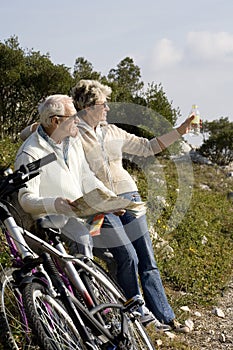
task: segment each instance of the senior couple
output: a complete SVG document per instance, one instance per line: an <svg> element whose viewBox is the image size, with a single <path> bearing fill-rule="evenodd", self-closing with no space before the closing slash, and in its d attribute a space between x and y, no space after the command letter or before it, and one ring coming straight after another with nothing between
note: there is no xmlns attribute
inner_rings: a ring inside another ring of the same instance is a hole
<svg viewBox="0 0 233 350"><path fill-rule="evenodd" d="M65 215L69 218L62 231L64 236L71 242L72 253L82 253L92 258L92 247L97 256L105 257L106 247L116 267L116 278L127 298L141 293L138 278L139 274L145 306L141 311L142 315L141 320L144 325L153 322L156 329L164 331L171 330L179 332L189 332L189 328L176 320L174 312L168 301L154 255L145 215L136 217L126 210L117 215L110 213L105 214L100 235L91 237L88 230L88 226L74 214L72 201L95 189L99 189L109 195L118 195L133 201L141 201L134 179L122 166L122 153L146 157L159 153L177 140L184 134L188 132L193 116L189 116L179 127L164 135L150 140L138 137L121 129L114 125L107 123L108 103L111 93L111 88L93 80L81 80L72 90L72 98L66 95L53 95L48 97L40 104L38 109L40 118L39 123L33 124L22 131L21 138L25 140L16 155L15 168L44 156L52 152L56 153L57 161L43 167L39 176L29 181L27 187L20 190L18 200L23 209L35 219L44 215L55 213Z"/></svg>

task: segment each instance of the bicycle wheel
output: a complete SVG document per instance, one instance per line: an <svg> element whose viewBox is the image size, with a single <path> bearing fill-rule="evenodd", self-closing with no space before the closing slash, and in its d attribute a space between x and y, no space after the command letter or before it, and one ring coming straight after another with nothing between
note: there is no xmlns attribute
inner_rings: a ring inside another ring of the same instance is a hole
<svg viewBox="0 0 233 350"><path fill-rule="evenodd" d="M24 306L28 321L42 349L47 350L64 350L85 349L83 342L69 315L68 315L61 302L51 297L44 286L36 282L31 283L26 285L25 286L22 292Z"/></svg>
<svg viewBox="0 0 233 350"><path fill-rule="evenodd" d="M128 348L133 349L141 349L147 350L145 349L153 350L155 349L145 329L142 325L138 320L133 320L129 317L128 317L129 337L129 344Z"/></svg>
<svg viewBox="0 0 233 350"><path fill-rule="evenodd" d="M0 349L8 350L36 350L40 347L34 344L33 339L32 332L28 325L23 306L22 301L22 296L18 288L15 287L14 282L12 275L14 268L9 268L2 271L0 275L0 340L2 348L0 344Z"/></svg>
<svg viewBox="0 0 233 350"><path fill-rule="evenodd" d="M103 304L113 304L113 308L109 305L101 309L97 308L89 311L98 318L101 313L101 319L104 320L105 326L109 329L110 333L117 338L122 330L122 316L121 307L116 307L115 303L122 306L126 299L121 289L116 283L99 264L91 260L86 260L87 265L93 268L94 272L100 277L98 278L94 277L91 273L83 268L78 268L77 264L74 263L83 282L84 283L96 306ZM132 350L140 349L144 350L148 349L152 350L154 348L146 331L137 318L140 314L133 312L128 312L124 314L128 327L128 333L125 339L125 344L119 344L120 347ZM110 290L108 286L102 283L103 279L107 279L113 290Z"/></svg>
<svg viewBox="0 0 233 350"><path fill-rule="evenodd" d="M89 258L85 258L84 261L87 265L87 266L92 268L92 270L96 273L98 277L95 277L92 273L88 271L84 268L80 268L78 264L74 262L74 264L86 288L91 296L91 297L94 302L96 306L103 303L122 303L126 301L126 299L122 290L106 271L97 263ZM103 282L103 280L107 280L109 285L111 285L112 289L111 291L108 285L107 287Z"/></svg>

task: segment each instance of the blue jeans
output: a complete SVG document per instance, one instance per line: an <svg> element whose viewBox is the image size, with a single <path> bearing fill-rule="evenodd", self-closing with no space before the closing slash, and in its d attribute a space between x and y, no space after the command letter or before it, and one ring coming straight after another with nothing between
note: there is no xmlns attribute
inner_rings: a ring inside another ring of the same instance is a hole
<svg viewBox="0 0 233 350"><path fill-rule="evenodd" d="M111 214L106 215L101 231L101 235L93 237L94 251L103 251L106 247L111 252L116 262L117 269L116 276L117 281L125 293L127 298L129 298L137 294L141 294L138 279L138 273L140 278L145 302L147 307L155 316L159 321L167 324L176 317L167 299L158 268L154 256L153 248L148 229L145 215L139 218L136 218L126 211L124 215L119 217ZM138 191L121 194L122 197L135 201L141 201Z"/></svg>

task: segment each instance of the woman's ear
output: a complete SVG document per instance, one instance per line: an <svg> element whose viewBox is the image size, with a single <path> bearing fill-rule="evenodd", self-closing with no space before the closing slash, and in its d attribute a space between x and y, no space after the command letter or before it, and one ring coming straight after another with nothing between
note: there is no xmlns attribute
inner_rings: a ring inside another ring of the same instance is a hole
<svg viewBox="0 0 233 350"><path fill-rule="evenodd" d="M85 109L81 110L77 113L78 117L82 117L80 118L85 117L86 113L87 115L87 110L86 109L90 108L88 107Z"/></svg>

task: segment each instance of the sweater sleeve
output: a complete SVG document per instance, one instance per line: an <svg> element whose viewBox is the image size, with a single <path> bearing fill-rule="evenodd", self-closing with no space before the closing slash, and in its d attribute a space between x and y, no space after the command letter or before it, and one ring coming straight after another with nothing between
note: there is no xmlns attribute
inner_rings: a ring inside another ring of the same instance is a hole
<svg viewBox="0 0 233 350"><path fill-rule="evenodd" d="M146 157L159 153L168 147L180 138L181 136L178 131L175 129L168 133L158 137L154 137L153 139L149 140L148 139L131 134L123 130L121 130L121 134L124 140L124 142L123 151L130 154Z"/></svg>
<svg viewBox="0 0 233 350"><path fill-rule="evenodd" d="M40 174L27 182L27 186L19 190L18 197L19 203L22 207L24 211L34 216L38 216L44 213L56 213L55 205L54 204L56 198L52 197L42 197L39 195L40 181ZM15 165L15 169L19 168L21 164L27 164L35 160L34 158L23 152L16 158Z"/></svg>
<svg viewBox="0 0 233 350"><path fill-rule="evenodd" d="M40 123L36 122L34 123L30 125L29 125L23 129L20 133L20 135L19 135L21 140L24 141L35 131L39 124Z"/></svg>
<svg viewBox="0 0 233 350"><path fill-rule="evenodd" d="M32 215L33 216L37 216L46 213L52 214L53 213L57 213L57 212L54 205L55 201L56 198L50 197L42 198L44 197L37 197L32 193L30 191L26 191L22 188L19 192L18 199L20 204L24 210L26 212Z"/></svg>
<svg viewBox="0 0 233 350"><path fill-rule="evenodd" d="M165 149L171 145L175 142L180 139L181 135L175 128L174 130L157 138L157 141L161 147L162 150ZM153 141L154 139L150 140Z"/></svg>

